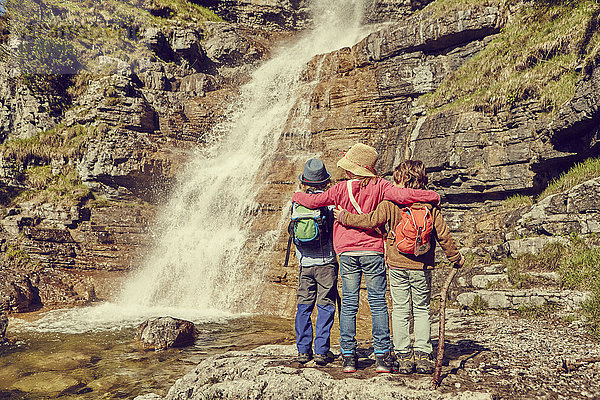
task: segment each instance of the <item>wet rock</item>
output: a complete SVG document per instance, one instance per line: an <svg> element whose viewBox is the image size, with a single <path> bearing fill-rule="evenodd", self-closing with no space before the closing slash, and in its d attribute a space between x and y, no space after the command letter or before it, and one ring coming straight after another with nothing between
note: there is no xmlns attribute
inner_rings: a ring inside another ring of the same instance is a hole
<svg viewBox="0 0 600 400"><path fill-rule="evenodd" d="M28 353L21 359L23 364L30 370L41 372L42 371L72 371L84 367L89 364L91 360L91 356L72 351L59 350L50 354L35 351Z"/></svg>
<svg viewBox="0 0 600 400"><path fill-rule="evenodd" d="M0 311L17 312L26 312L40 307L42 305L38 290L32 283L29 276L20 272L9 269L0 269Z"/></svg>
<svg viewBox="0 0 600 400"><path fill-rule="evenodd" d="M123 376L115 375L110 375L108 376L103 376L88 383L87 386L97 393L110 393L116 389L121 388L127 386L128 382L127 378Z"/></svg>
<svg viewBox="0 0 600 400"><path fill-rule="evenodd" d="M6 312L4 311L0 311L0 344L4 343L6 339L6 332L8 325L8 316Z"/></svg>
<svg viewBox="0 0 600 400"><path fill-rule="evenodd" d="M81 382L69 375L53 372L42 372L29 375L18 380L9 388L14 390L15 389L27 393L33 393L46 396L54 396L79 386Z"/></svg>
<svg viewBox="0 0 600 400"><path fill-rule="evenodd" d="M32 275L32 282L35 286L39 294L42 304L46 306L54 306L64 304L77 305L81 306L97 300L95 288L91 278L78 271L63 270L56 268L47 268L49 269L38 271Z"/></svg>
<svg viewBox="0 0 600 400"><path fill-rule="evenodd" d="M147 320L138 327L136 337L142 344L145 349L161 350L172 347L179 347L193 344L196 337L196 331L195 326L192 322L170 317L161 317Z"/></svg>

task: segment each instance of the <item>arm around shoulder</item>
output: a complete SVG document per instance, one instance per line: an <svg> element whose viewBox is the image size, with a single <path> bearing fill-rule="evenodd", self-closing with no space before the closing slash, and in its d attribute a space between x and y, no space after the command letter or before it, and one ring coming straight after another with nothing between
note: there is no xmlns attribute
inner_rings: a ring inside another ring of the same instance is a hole
<svg viewBox="0 0 600 400"><path fill-rule="evenodd" d="M334 186L326 191L321 193L313 194L311 193L297 192L293 194L292 201L312 209L331 205L335 205L335 197Z"/></svg>
<svg viewBox="0 0 600 400"><path fill-rule="evenodd" d="M384 200L388 200L398 204L411 204L417 202L436 204L440 204L440 196L435 191L406 188L401 188L396 186L392 186L385 191Z"/></svg>
<svg viewBox="0 0 600 400"><path fill-rule="evenodd" d="M393 204L385 201L380 203L379 203L376 209L367 214L353 214L349 212L343 213L340 218L342 225L366 229L373 229L384 224L389 218L390 212L390 208Z"/></svg>

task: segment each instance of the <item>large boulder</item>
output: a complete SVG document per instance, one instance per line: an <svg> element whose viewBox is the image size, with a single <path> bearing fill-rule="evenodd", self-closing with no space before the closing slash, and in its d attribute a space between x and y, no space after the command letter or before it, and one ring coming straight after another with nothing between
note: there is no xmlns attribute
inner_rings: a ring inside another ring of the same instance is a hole
<svg viewBox="0 0 600 400"><path fill-rule="evenodd" d="M208 358L174 384L165 398L169 400L210 398L231 399L329 399L417 399L441 400L446 399L481 400L493 398L490 393L463 390L458 393L442 393L431 388L431 378L423 377L411 380L392 379L381 374L366 376L370 368L363 369L359 373L363 379L356 377L341 379L332 372L314 368L297 368L291 363L296 353L295 346L265 345L248 352L230 352ZM135 400L152 399L154 397L140 397Z"/></svg>
<svg viewBox="0 0 600 400"><path fill-rule="evenodd" d="M196 330L195 326L192 322L170 317L159 317L150 319L142 323L137 329L136 338L141 342L144 349L161 350L172 347L180 347L189 345L193 343L196 337Z"/></svg>
<svg viewBox="0 0 600 400"><path fill-rule="evenodd" d="M600 233L600 178L595 178L575 186L567 191L548 196L532 207L530 211L524 214L517 222L517 233L524 235L537 234L559 236L574 232L582 234Z"/></svg>

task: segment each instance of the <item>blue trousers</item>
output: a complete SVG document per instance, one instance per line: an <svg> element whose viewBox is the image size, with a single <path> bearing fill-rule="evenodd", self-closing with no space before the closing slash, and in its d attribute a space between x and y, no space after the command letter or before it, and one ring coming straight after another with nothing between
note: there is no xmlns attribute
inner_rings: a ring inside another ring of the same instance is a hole
<svg viewBox="0 0 600 400"><path fill-rule="evenodd" d="M312 353L313 331L311 316L316 304L317 314L314 338L314 353L319 354L326 354L330 348L330 332L333 324L335 312L335 302L338 296L337 291L337 278L338 268L337 264L327 264L301 268L297 297L297 310L295 320L296 344L299 353Z"/></svg>
<svg viewBox="0 0 600 400"><path fill-rule="evenodd" d="M371 312L374 354L383 354L391 349L388 308L385 296L387 288L386 268L383 255L348 256L343 254L339 256L340 266L340 274L342 285L342 304L340 314L340 346L343 354L352 354L357 348L356 333L356 316L358 311L360 286L362 275L364 275L367 289L368 301Z"/></svg>

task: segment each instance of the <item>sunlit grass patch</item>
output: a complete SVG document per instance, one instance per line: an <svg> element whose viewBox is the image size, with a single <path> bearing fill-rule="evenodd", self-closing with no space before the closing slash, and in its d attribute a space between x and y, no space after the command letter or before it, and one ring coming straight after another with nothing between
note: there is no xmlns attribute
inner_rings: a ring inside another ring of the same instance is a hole
<svg viewBox="0 0 600 400"><path fill-rule="evenodd" d="M575 164L572 168L549 183L547 187L538 197L538 201L550 195L563 192L573 188L573 187L586 181L600 176L600 158L591 158L579 163Z"/></svg>
<svg viewBox="0 0 600 400"><path fill-rule="evenodd" d="M532 197L518 194L515 194L505 199L502 204L506 208L513 209L532 205L534 202Z"/></svg>
<svg viewBox="0 0 600 400"><path fill-rule="evenodd" d="M60 124L55 127L47 131L41 132L31 138L21 139L17 138L8 140L0 146L0 152L5 159L10 159L15 161L26 167L31 164L34 165L40 165L49 164L53 159L62 158L70 158L82 154L86 140L90 137L96 135L104 128L100 126L96 127L85 127L81 125L76 125L72 127L67 127L62 124Z"/></svg>
<svg viewBox="0 0 600 400"><path fill-rule="evenodd" d="M66 206L77 205L91 197L91 192L89 188L82 184L81 180L76 172L73 168L65 168L59 173L55 175L47 173L48 167L35 167L26 171L27 181L31 183L30 176L36 176L35 180L36 186L29 190L24 191L15 198L14 203L33 202L37 204L48 203Z"/></svg>
<svg viewBox="0 0 600 400"><path fill-rule="evenodd" d="M600 11L600 4L592 0L581 1L564 4L524 4L497 36L481 51L455 71L433 94L422 97L421 102L431 110L450 108L468 109L492 113L529 100L537 100L545 112L553 112L572 97L581 69L577 68L598 53L599 34L597 30L590 33L589 27ZM436 6L459 4L465 9L474 2L453 0L446 2L435 1ZM505 4L507 2L498 1L489 3Z"/></svg>

